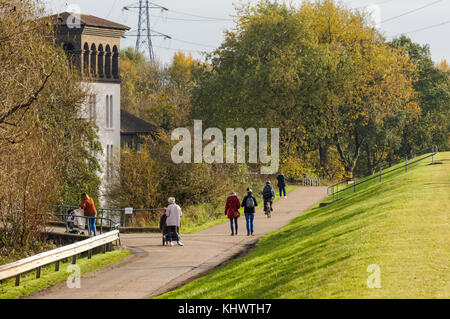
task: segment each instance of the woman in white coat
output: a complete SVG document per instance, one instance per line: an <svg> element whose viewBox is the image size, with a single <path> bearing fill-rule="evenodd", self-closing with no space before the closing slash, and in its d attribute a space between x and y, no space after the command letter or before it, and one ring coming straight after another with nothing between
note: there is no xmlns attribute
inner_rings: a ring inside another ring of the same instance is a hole
<svg viewBox="0 0 450 319"><path fill-rule="evenodd" d="M174 247L174 245L171 239L176 238L178 245L183 246L180 236L177 230L180 226L181 225L180 220L181 220L182 212L180 206L175 203L175 198L171 196L168 200L169 205L166 209L166 213L165 213L167 217L166 222L166 224L168 228L168 232L171 240L170 241L170 245Z"/></svg>

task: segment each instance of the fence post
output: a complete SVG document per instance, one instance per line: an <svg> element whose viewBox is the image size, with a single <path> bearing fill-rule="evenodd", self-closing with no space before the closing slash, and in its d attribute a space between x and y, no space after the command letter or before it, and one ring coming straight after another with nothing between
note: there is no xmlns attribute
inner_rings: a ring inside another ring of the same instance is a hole
<svg viewBox="0 0 450 319"><path fill-rule="evenodd" d="M59 271L60 261L58 261L60 260L56 261L55 266L55 272L58 272Z"/></svg>
<svg viewBox="0 0 450 319"><path fill-rule="evenodd" d="M382 179L382 167L380 167L380 173L379 180L381 183Z"/></svg>
<svg viewBox="0 0 450 319"><path fill-rule="evenodd" d="M76 264L77 257L76 253L72 258L72 264Z"/></svg>
<svg viewBox="0 0 450 319"><path fill-rule="evenodd" d="M434 164L434 144L432 147L432 164Z"/></svg>
<svg viewBox="0 0 450 319"><path fill-rule="evenodd" d="M353 180L354 184L354 192L356 192L356 177L354 177L354 182Z"/></svg>
<svg viewBox="0 0 450 319"><path fill-rule="evenodd" d="M36 279L39 279L41 275L41 267L38 267L37 270L36 275Z"/></svg>
<svg viewBox="0 0 450 319"><path fill-rule="evenodd" d="M20 284L20 274L16 276L15 285L15 286L19 286Z"/></svg>
<svg viewBox="0 0 450 319"><path fill-rule="evenodd" d="M407 172L408 161L408 157L406 154L405 159L405 172Z"/></svg>

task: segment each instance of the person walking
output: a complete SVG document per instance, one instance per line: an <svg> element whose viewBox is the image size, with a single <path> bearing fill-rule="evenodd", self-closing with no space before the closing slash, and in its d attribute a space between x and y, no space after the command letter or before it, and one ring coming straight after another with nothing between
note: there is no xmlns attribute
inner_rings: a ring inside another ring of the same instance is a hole
<svg viewBox="0 0 450 319"><path fill-rule="evenodd" d="M88 194L84 193L81 196L81 206L80 208L84 210L84 216L88 216L88 223L89 237L92 237L92 231L94 234L95 237L96 235L96 227L95 225L97 213L93 199L88 196Z"/></svg>
<svg viewBox="0 0 450 319"><path fill-rule="evenodd" d="M166 220L166 224L168 228L168 232L170 237L170 246L174 246L172 240L175 238L177 241L178 245L183 246L178 230L181 225L181 220L182 212L180 206L175 203L175 197L169 197L168 200L169 205L166 209L166 213L167 218Z"/></svg>
<svg viewBox="0 0 450 319"><path fill-rule="evenodd" d="M239 209L241 205L240 201L237 196L235 192L233 192L227 197L226 201L225 210L225 216L226 214L230 221L231 235L231 236L238 235L238 219L240 216ZM233 222L235 227L233 229Z"/></svg>
<svg viewBox="0 0 450 319"><path fill-rule="evenodd" d="M284 198L287 199L286 192L285 176L284 175L281 171L277 177L277 181L278 181L277 185L279 189L279 193L281 199L282 196L282 192L283 194Z"/></svg>
<svg viewBox="0 0 450 319"><path fill-rule="evenodd" d="M255 207L258 205L256 199L252 194L252 190L249 187L247 190L247 194L243 199L241 206L244 207L244 212L246 220L247 234L247 236L254 236L254 225L253 220L254 222Z"/></svg>

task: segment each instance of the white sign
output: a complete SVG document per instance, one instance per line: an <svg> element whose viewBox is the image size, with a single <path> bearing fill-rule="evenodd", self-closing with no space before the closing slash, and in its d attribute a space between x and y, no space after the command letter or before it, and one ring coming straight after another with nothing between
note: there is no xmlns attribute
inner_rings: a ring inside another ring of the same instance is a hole
<svg viewBox="0 0 450 319"><path fill-rule="evenodd" d="M133 212L133 208L132 207L128 207L126 208L125 209L125 214L132 214Z"/></svg>

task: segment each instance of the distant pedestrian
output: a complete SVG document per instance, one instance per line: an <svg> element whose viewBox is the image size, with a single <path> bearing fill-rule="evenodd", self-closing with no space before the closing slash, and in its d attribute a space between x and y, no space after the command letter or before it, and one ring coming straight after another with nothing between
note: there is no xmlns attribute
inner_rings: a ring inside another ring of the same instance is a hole
<svg viewBox="0 0 450 319"><path fill-rule="evenodd" d="M278 181L277 185L279 189L279 193L280 197L282 197L282 193L285 199L287 198L286 193L286 188L285 177L283 173L281 171L277 177L277 181Z"/></svg>
<svg viewBox="0 0 450 319"><path fill-rule="evenodd" d="M249 187L247 190L247 196L245 196L242 202L241 206L244 207L244 212L246 220L247 234L247 236L251 236L250 235L254 236L254 225L253 220L254 222L255 207L258 205L256 199L252 194L252 191Z"/></svg>
<svg viewBox="0 0 450 319"><path fill-rule="evenodd" d="M167 228L168 226L168 231L170 238L170 246L174 246L172 239L176 239L178 243L178 245L183 246L178 230L181 225L181 220L182 212L180 206L175 203L175 198L171 196L168 200L169 205L166 209L166 213L165 213L167 217L166 222Z"/></svg>
<svg viewBox="0 0 450 319"><path fill-rule="evenodd" d="M91 238L93 232L95 237L96 235L96 227L95 225L97 213L93 199L88 196L88 194L84 193L81 196L81 207L84 211L84 216L88 216L88 225L89 235Z"/></svg>
<svg viewBox="0 0 450 319"><path fill-rule="evenodd" d="M232 192L227 198L225 208L225 216L226 214L230 221L231 235L231 236L239 234L238 233L238 219L240 216L239 209L241 205L240 201L237 196L235 192ZM234 226L233 228L233 224L234 222Z"/></svg>

